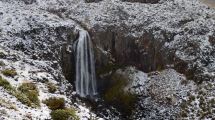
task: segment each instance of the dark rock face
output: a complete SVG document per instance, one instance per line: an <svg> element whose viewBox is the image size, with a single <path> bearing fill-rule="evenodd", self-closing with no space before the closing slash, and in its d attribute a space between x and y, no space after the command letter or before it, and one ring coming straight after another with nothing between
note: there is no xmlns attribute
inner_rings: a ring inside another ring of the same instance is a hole
<svg viewBox="0 0 215 120"><path fill-rule="evenodd" d="M146 3L150 3L155 4L159 2L161 0L121 0L124 2L135 2Z"/></svg>
<svg viewBox="0 0 215 120"><path fill-rule="evenodd" d="M88 3L95 2L99 2L103 0L84 0Z"/></svg>
<svg viewBox="0 0 215 120"><path fill-rule="evenodd" d="M166 48L164 48L164 44L167 39L166 38L166 37L162 39L158 39L154 38L153 31L149 31L149 32L145 31L143 35L139 37L135 37L126 35L129 32L127 27L119 29L112 26L107 28L107 31L99 31L99 29L97 29L97 31L92 32L93 41L95 42L97 46L101 47L105 51L110 51L111 55L114 59L116 64L123 66L124 65L129 65L136 66L137 68L147 72L163 69L165 68L167 64L169 64L173 61L173 57L172 57L174 54ZM107 61L101 60L101 58L97 58L97 64L99 65L103 65L107 64ZM166 33L163 34L166 35Z"/></svg>
<svg viewBox="0 0 215 120"><path fill-rule="evenodd" d="M73 81L75 78L75 65L74 54L72 50L70 50L71 48L71 46L68 46L71 44L64 44L61 49L61 54L60 52L61 58L61 59L60 63L62 68L62 72L63 72L66 79L73 83L75 81Z"/></svg>
<svg viewBox="0 0 215 120"><path fill-rule="evenodd" d="M26 4L32 4L36 2L36 0L21 0Z"/></svg>

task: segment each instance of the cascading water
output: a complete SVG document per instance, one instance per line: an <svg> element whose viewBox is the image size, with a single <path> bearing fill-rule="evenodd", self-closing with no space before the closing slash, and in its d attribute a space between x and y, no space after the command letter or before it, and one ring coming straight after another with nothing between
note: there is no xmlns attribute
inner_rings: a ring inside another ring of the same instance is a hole
<svg viewBox="0 0 215 120"><path fill-rule="evenodd" d="M87 31L83 30L79 30L79 37L77 41L76 42L75 53L76 51L76 82L75 80L76 92L82 97L88 97L86 96L92 97L96 95L97 93L96 77L95 70L95 65L94 56L93 47L90 36L89 35Z"/></svg>

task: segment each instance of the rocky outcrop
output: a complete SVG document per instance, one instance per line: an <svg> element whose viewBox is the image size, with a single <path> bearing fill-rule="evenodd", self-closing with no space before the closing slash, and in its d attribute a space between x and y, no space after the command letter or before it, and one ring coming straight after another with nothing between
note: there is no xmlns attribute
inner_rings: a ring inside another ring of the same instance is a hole
<svg viewBox="0 0 215 120"><path fill-rule="evenodd" d="M91 5L79 4L83 7L74 7L64 13L68 17L76 20L85 25L89 30L94 43L99 49L110 53L113 61L117 64L126 65L133 65L146 72L162 69L170 67L175 69L179 72L185 74L188 78L200 83L205 80L214 79L214 75L206 71L210 71L214 60L213 54L214 48L208 38L212 38L210 34L214 31L210 25L214 26L214 22L211 16L214 12L198 2L194 1L187 1L185 5L181 0L169 1L164 1L158 5L154 4L129 4L125 2L121 2L117 0L112 1L105 1ZM97 58L97 66L106 64L101 58ZM88 15L85 16L78 14L84 12ZM173 14L167 14L171 12ZM199 25L201 22L202 26Z"/></svg>

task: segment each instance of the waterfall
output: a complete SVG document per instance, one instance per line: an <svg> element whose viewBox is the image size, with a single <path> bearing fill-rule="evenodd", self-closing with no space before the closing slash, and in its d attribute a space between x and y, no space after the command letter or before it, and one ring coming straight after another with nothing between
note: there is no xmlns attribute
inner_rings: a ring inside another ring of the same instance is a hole
<svg viewBox="0 0 215 120"><path fill-rule="evenodd" d="M96 95L97 93L96 77L95 70L95 65L94 56L93 47L90 36L89 35L87 31L83 30L79 30L79 37L77 41L76 42L75 53L76 51L76 82L75 80L76 92L82 97L87 97L87 96L91 97Z"/></svg>

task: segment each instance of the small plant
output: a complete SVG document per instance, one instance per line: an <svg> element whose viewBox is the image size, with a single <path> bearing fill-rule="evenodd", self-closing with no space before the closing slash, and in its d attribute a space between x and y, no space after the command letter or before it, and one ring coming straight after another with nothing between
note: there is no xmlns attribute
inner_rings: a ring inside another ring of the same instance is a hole
<svg viewBox="0 0 215 120"><path fill-rule="evenodd" d="M8 90L12 90L13 88L10 83L6 80L1 77L3 76L0 76L0 87L1 85L4 89Z"/></svg>
<svg viewBox="0 0 215 120"><path fill-rule="evenodd" d="M69 120L70 119L75 120L79 120L79 117L75 114L75 110L70 108L71 109L59 109L51 112L51 116L53 120Z"/></svg>
<svg viewBox="0 0 215 120"><path fill-rule="evenodd" d="M65 107L65 102L64 98L60 98L52 97L48 99L47 99L44 101L42 102L45 104L50 108L48 109L55 110L60 109L64 109Z"/></svg>
<svg viewBox="0 0 215 120"><path fill-rule="evenodd" d="M34 107L36 106L33 106L32 102L30 101L26 95L18 91L11 91L11 94L15 96L21 103L31 107L31 106Z"/></svg>
<svg viewBox="0 0 215 120"><path fill-rule="evenodd" d="M40 104L38 97L39 94L35 84L29 83L24 83L20 86L18 88L18 90L17 90L13 87L11 85L8 81L4 79L0 76L0 86L1 86L8 91L8 93L14 96L22 103L30 107L36 107L40 105L39 102Z"/></svg>
<svg viewBox="0 0 215 120"><path fill-rule="evenodd" d="M13 77L17 75L17 72L13 69L6 69L1 72L6 76Z"/></svg>
<svg viewBox="0 0 215 120"><path fill-rule="evenodd" d="M57 89L56 85L52 84L54 83L49 82L45 83L47 84L48 90L50 93L55 93Z"/></svg>
<svg viewBox="0 0 215 120"><path fill-rule="evenodd" d="M18 87L18 92L16 92L15 96L23 103L29 106L34 107L39 106L40 104L38 96L39 94L38 90L35 84L31 83L23 83L22 85Z"/></svg>
<svg viewBox="0 0 215 120"><path fill-rule="evenodd" d="M8 102L5 100L1 98L0 99L0 106L2 106L6 108L11 109L17 110L16 106L12 103Z"/></svg>

